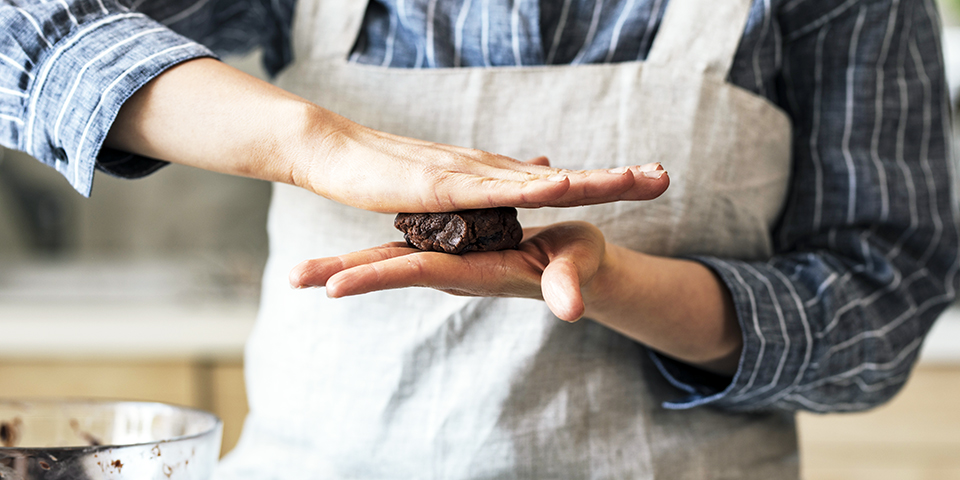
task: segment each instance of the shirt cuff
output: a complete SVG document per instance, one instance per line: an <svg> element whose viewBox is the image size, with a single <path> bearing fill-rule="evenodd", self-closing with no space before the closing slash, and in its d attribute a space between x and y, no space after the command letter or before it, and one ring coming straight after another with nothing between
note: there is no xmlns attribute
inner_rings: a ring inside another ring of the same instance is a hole
<svg viewBox="0 0 960 480"><path fill-rule="evenodd" d="M676 360L648 348L648 353L657 369L670 384L688 394L676 400L662 403L664 408L678 410L691 408L713 402L720 398L733 383L730 378L708 372Z"/></svg>
<svg viewBox="0 0 960 480"><path fill-rule="evenodd" d="M776 290L758 270L743 262L727 261L709 257L696 257L691 259L702 263L716 273L725 284L732 297L743 338L743 346L736 373L731 377L715 375L649 349L649 354L657 368L666 380L685 394L674 400L662 403L664 408L678 410L710 405L732 411L751 411L782 408L780 401L790 391L793 371L784 371L786 366L803 363L802 355L808 348L809 337L793 322L782 321L787 309L785 301L781 311L781 301L777 297L785 293ZM781 320L761 324L760 318ZM757 290L754 282L768 287Z"/></svg>
<svg viewBox="0 0 960 480"><path fill-rule="evenodd" d="M85 196L90 196L95 168L117 176L133 178L149 174L163 166L165 162L102 148L103 143L123 103L142 86L167 69L189 59L214 56L208 49L172 31L146 16L131 11L106 15L94 22L85 24L52 46L40 60L37 77L30 91L30 101L24 133L23 150L59 171L78 192Z"/></svg>

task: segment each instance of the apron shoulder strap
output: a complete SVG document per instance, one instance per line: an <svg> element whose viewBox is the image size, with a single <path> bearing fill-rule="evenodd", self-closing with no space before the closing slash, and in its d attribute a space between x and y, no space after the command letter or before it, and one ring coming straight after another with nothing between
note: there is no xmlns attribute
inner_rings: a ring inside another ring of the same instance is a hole
<svg viewBox="0 0 960 480"><path fill-rule="evenodd" d="M729 72L749 15L751 0L670 0L647 60L648 64L671 65L673 69L684 71L699 70L725 80Z"/></svg>
<svg viewBox="0 0 960 480"><path fill-rule="evenodd" d="M669 66L680 71L701 70L725 80L732 64L749 14L751 0L670 0L665 15L646 62ZM368 2L361 0L299 0L294 28L294 46L296 55L314 59L334 59L344 61L348 59L361 26Z"/></svg>
<svg viewBox="0 0 960 480"><path fill-rule="evenodd" d="M301 59L347 61L359 34L369 1L365 0L297 0L292 33L294 58Z"/></svg>

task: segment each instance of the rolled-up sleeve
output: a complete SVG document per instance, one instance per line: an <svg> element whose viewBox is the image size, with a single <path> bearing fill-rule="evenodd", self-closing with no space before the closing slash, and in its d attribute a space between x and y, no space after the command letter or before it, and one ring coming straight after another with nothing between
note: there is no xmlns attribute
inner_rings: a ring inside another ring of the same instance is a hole
<svg viewBox="0 0 960 480"><path fill-rule="evenodd" d="M166 164L160 161L105 149L102 145L123 103L142 86L167 69L189 59L214 56L214 50L200 43L209 43L217 53L244 51L263 41L270 29L250 27L253 22L267 22L270 17L260 0L240 2L182 0L159 2L123 2L115 0L77 0L39 1L7 0L0 4L0 144L29 154L58 171L84 196L90 196L95 170L130 178L145 176ZM239 30L253 33L239 36Z"/></svg>
<svg viewBox="0 0 960 480"><path fill-rule="evenodd" d="M732 295L745 342L738 369L733 379L721 379L654 352L652 356L661 371L685 396L665 405L678 410L707 404L731 410L783 409L820 412L865 410L891 398L903 386L917 357L925 334L945 307L953 301L958 284L958 220L954 165L950 153L950 111L943 69L937 10L932 0L889 0L869 2L833 2L834 6L815 15L783 14L784 48L778 95L794 122L794 161L792 186L782 220L774 232L775 255L767 262L748 262L698 257L723 280Z"/></svg>

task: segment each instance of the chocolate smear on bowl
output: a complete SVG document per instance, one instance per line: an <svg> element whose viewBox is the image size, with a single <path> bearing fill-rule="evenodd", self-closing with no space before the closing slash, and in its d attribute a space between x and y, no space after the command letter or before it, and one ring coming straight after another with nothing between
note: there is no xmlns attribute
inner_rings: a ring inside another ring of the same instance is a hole
<svg viewBox="0 0 960 480"><path fill-rule="evenodd" d="M70 425L76 435L84 441L90 446L100 446L104 444L100 439L93 435L88 432L81 430L79 423L76 419L70 419Z"/></svg>
<svg viewBox="0 0 960 480"><path fill-rule="evenodd" d="M8 448L15 447L19 441L20 437L20 427L22 424L22 418L17 417L10 421L0 422L0 446L6 447Z"/></svg>

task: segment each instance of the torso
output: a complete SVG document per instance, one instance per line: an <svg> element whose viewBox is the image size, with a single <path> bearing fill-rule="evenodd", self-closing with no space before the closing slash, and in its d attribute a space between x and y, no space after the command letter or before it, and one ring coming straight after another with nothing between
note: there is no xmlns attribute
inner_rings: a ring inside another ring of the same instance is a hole
<svg viewBox="0 0 960 480"><path fill-rule="evenodd" d="M321 292L295 292L285 286L286 271L302 259L333 255L397 239L390 216L351 209L288 186L276 185L270 221L271 247L260 319L248 346L246 364L251 413L242 442L222 471L223 478L274 478L276 470L257 471L255 461L299 465L295 478L796 478L796 443L791 419L773 415L728 414L706 409L667 411L659 403L679 395L654 369L641 346L589 320L570 325L557 321L539 301L511 299L467 299L415 288L329 301ZM301 1L295 36L296 59L278 82L283 87L368 126L398 134L493 151L521 159L546 154L561 168L597 168L661 160L671 173L672 187L658 201L523 212L520 221L529 226L579 218L596 223L610 240L635 249L662 255L706 254L756 259L771 255L770 231L784 197L789 171L790 127L785 115L766 100L725 82L748 12L746 0L723 1L706 15L696 0L674 0L647 61L561 67L403 70L347 62L366 9L349 0Z"/></svg>

